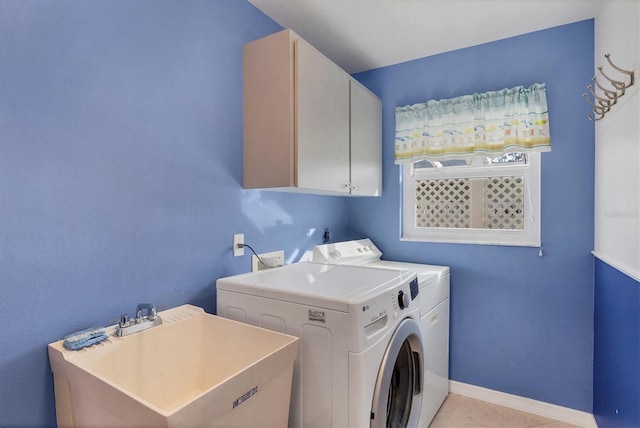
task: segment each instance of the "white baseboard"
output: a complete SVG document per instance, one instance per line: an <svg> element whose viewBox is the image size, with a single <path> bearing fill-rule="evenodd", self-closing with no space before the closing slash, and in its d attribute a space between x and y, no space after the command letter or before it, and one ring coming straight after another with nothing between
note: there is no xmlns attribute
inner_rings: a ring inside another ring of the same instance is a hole
<svg viewBox="0 0 640 428"><path fill-rule="evenodd" d="M450 392L490 403L541 416L586 428L597 428L597 424L593 415L589 413L548 403L524 397L514 395L456 381L449 380L449 389Z"/></svg>

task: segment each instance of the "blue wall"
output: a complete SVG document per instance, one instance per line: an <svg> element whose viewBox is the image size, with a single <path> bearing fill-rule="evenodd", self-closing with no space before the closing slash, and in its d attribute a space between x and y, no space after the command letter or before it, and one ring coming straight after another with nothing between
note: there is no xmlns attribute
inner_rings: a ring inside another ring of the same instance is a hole
<svg viewBox="0 0 640 428"><path fill-rule="evenodd" d="M594 360L594 414L599 427L640 427L640 283L605 263L596 259L595 270L595 323L594 339L595 343Z"/></svg>
<svg viewBox="0 0 640 428"><path fill-rule="evenodd" d="M370 236L388 258L451 265L451 321L450 376L454 380L590 412L592 408L593 320L593 260L591 254L593 240L594 127L585 117L589 111L582 95L593 74L593 21L589 20L366 72L354 76L383 99L383 138L384 192L382 198L351 201L351 234L358 236ZM395 107L472 93L530 84L543 81L547 86L553 152L542 154L542 258L538 257L538 248L529 248L452 244L434 244L400 241L400 168L393 164Z"/></svg>
<svg viewBox="0 0 640 428"><path fill-rule="evenodd" d="M360 200L241 190L242 161L241 45L281 28L247 2L234 0L114 0L106 1L0 0L0 326L0 426L42 426L55 424L52 380L45 345L77 329L106 322L146 301L169 307L190 302L215 311L215 279L249 270L249 257L231 257L232 233L245 233L247 242L261 252L284 248L289 263L320 241L323 227L330 227L333 240L370 235L390 258L452 265L451 375L453 379L583 410L591 411L593 332L593 262L589 253L593 240L593 126L583 117L588 111L581 95L593 72L593 25L588 21L371 71L356 76L384 100L384 197ZM537 258L538 249L399 242L399 168L393 164L394 106L544 81L548 89L554 151L543 155L542 241L545 257Z"/></svg>
<svg viewBox="0 0 640 428"><path fill-rule="evenodd" d="M261 252L284 249L290 261L298 259L303 251L320 242L323 228L330 227L334 240L346 236L347 201L343 198L321 197L242 190L242 44L282 29L247 2L234 0L114 0L106 1L0 0L0 346L0 427L55 425L52 379L45 345L79 329L108 322L143 301L171 307L190 302L215 312L215 279L250 270L250 257L233 258L231 253L232 233L245 233L246 242Z"/></svg>

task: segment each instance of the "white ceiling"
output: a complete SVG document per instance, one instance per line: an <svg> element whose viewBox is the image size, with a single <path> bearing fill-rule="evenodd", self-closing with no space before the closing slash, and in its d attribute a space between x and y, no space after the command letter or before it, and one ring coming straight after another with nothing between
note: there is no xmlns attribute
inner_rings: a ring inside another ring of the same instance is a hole
<svg viewBox="0 0 640 428"><path fill-rule="evenodd" d="M355 73L513 36L595 17L606 0L248 0L255 6L283 27L291 29L349 73Z"/></svg>

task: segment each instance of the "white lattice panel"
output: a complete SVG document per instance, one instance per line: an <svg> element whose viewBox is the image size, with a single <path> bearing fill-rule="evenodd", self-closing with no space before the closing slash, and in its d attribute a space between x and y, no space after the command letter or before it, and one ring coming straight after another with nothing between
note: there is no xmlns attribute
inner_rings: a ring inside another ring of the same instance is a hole
<svg viewBox="0 0 640 428"><path fill-rule="evenodd" d="M468 179L439 179L435 180L416 180L416 227L425 227L471 228L471 214L470 210L471 196L471 187Z"/></svg>
<svg viewBox="0 0 640 428"><path fill-rule="evenodd" d="M522 177L494 177L484 179L484 213L485 223L483 227L493 229L511 229L522 230L524 227L524 188Z"/></svg>
<svg viewBox="0 0 640 428"><path fill-rule="evenodd" d="M524 226L524 185L522 177L515 177L508 176L500 177L465 179L467 178L416 180L416 227L429 228L473 228L522 230Z"/></svg>

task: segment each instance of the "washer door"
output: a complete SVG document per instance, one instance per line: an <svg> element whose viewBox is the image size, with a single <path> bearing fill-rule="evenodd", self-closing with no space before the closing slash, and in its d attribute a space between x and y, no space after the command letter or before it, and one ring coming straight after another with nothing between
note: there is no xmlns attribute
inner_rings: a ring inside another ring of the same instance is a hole
<svg viewBox="0 0 640 428"><path fill-rule="evenodd" d="M418 425L422 401L423 351L418 324L412 318L406 318L400 323L387 348L378 373L371 412L371 428L394 427L414 427Z"/></svg>

